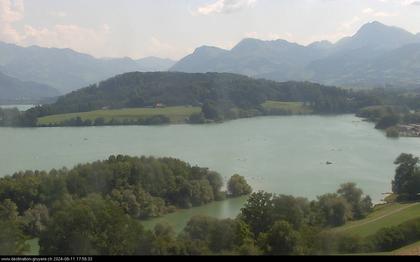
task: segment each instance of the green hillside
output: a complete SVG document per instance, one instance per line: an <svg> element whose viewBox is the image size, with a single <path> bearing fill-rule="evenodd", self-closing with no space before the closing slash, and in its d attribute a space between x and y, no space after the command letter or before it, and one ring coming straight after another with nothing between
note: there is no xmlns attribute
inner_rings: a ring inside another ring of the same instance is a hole
<svg viewBox="0 0 420 262"><path fill-rule="evenodd" d="M202 110L198 107L187 107L179 106L177 107L155 108L130 108L111 110L97 110L89 112L74 113L53 115L39 118L38 121L38 125L42 126L55 125L60 125L65 122L80 117L84 121L89 120L93 122L98 118L102 118L107 123L113 120L122 122L127 121L135 121L139 119L144 119L155 116L160 116L160 115L168 117L171 123L184 123L192 113L198 113Z"/></svg>
<svg viewBox="0 0 420 262"><path fill-rule="evenodd" d="M396 226L410 220L420 217L420 203L407 203L403 204L399 203L393 203L377 207L366 219L360 220L348 223L346 225L333 229L333 231L341 233L346 233L363 237L371 236L379 230L386 227Z"/></svg>

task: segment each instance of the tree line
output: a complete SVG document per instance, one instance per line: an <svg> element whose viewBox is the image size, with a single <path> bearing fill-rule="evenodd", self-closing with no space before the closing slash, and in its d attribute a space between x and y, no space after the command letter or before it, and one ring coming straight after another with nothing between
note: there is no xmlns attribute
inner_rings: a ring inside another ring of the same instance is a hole
<svg viewBox="0 0 420 262"><path fill-rule="evenodd" d="M259 79L254 79L236 74L218 73L193 74L174 72L150 72L146 73L134 72L116 76L100 83L83 88L61 97L54 103L35 107L26 111L22 116L19 122L20 126L36 126L37 118L50 115L68 113L87 112L104 108L115 109L137 107L152 107L157 104L163 104L167 106L198 106L202 108L202 112L191 116L189 120L193 123L200 123L208 121L222 121L226 119L233 119L268 114L262 105L266 100L296 102L303 102L313 109L314 113L326 114L331 113L351 113L362 107L377 104L377 98L369 94L362 92L331 87L308 82L285 82L281 83ZM62 123L69 125L90 125L95 124L81 122L74 119L67 123Z"/></svg>
<svg viewBox="0 0 420 262"><path fill-rule="evenodd" d="M370 237L363 238L330 230L351 221L362 219L371 213L373 207L370 197L353 183L342 184L335 192L322 195L313 200L300 197L273 194L262 191L252 193L236 218L228 219L218 219L202 216L193 217L178 235L170 225L158 224L151 230L145 230L139 219L161 215L173 208L196 206L218 199L249 194L252 190L243 177L234 174L227 184L227 192L219 191L222 185L220 176L209 170L191 166L181 161L169 158L134 158L126 156L111 156L108 160L79 165L70 170L64 169L47 172L18 173L0 180L0 254L20 254L26 249L25 240L28 236L40 238L41 255L238 255L300 255L345 254L364 252L389 251L420 240L420 219L412 220L395 227L383 228ZM399 201L415 201L419 199L420 189L420 176L419 159L409 154L401 154L394 162L397 166L392 188Z"/></svg>
<svg viewBox="0 0 420 262"><path fill-rule="evenodd" d="M244 178L236 174L228 182L227 191L222 191L223 180L219 173L207 169L190 165L180 160L171 158L133 157L119 155L110 156L107 160L78 165L71 169L64 168L50 171L30 171L18 172L10 176L0 178L0 216L5 224L4 231L0 231L0 251L4 252L14 250L18 251L25 247L22 243L13 238L20 236L38 237L48 227L50 219L64 206L91 198L98 199L113 208L118 209L124 214L135 220L139 220L157 217L181 208L188 208L202 205L229 197L235 197L252 193L251 189ZM19 242L19 246L12 247L3 245L13 245ZM12 235L16 235L9 241L5 240Z"/></svg>

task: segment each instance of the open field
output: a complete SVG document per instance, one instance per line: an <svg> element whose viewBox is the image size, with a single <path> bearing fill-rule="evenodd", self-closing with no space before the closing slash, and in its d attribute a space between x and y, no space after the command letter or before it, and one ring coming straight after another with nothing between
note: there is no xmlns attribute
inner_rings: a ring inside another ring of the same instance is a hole
<svg viewBox="0 0 420 262"><path fill-rule="evenodd" d="M420 256L420 241L418 242L417 242L399 249L396 250L390 253L393 255L413 255Z"/></svg>
<svg viewBox="0 0 420 262"><path fill-rule="evenodd" d="M350 255L359 256L420 256L420 241L415 243L414 243L398 249L390 252L384 252L368 253L352 254Z"/></svg>
<svg viewBox="0 0 420 262"><path fill-rule="evenodd" d="M363 237L366 237L372 235L382 228L387 227L395 226L403 223L412 219L420 217L420 203L410 203L404 204L398 203L394 203L377 207L367 218L361 220L348 223L346 225L333 229L333 231L342 233L346 233Z"/></svg>
<svg viewBox="0 0 420 262"><path fill-rule="evenodd" d="M121 121L126 120L136 120L140 118L145 118L153 116L163 115L168 117L172 123L184 123L185 121L191 114L200 112L202 108L198 107L176 106L177 107L153 108L130 108L110 110L99 110L87 112L52 115L44 117L38 118L38 125L59 125L61 122L79 117L84 121L87 120L95 121L95 119L100 118L104 118L106 122L107 122L113 119Z"/></svg>
<svg viewBox="0 0 420 262"><path fill-rule="evenodd" d="M304 105L304 103L300 102L289 102L271 101L267 101L262 104L262 105L264 109L275 112L276 111L283 111L292 114L309 114L313 112L312 109Z"/></svg>
<svg viewBox="0 0 420 262"><path fill-rule="evenodd" d="M29 249L24 255L32 256L36 256L39 255L39 251L40 247L38 241L40 240L37 238L33 238L35 239L32 239L25 242L29 245Z"/></svg>

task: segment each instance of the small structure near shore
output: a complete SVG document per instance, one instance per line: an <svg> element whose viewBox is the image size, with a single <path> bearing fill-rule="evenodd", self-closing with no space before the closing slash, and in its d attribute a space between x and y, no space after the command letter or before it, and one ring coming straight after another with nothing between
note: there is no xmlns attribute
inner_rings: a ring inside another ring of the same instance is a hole
<svg viewBox="0 0 420 262"><path fill-rule="evenodd" d="M413 137L420 137L420 124L408 124L406 125L399 125L397 126L400 136Z"/></svg>

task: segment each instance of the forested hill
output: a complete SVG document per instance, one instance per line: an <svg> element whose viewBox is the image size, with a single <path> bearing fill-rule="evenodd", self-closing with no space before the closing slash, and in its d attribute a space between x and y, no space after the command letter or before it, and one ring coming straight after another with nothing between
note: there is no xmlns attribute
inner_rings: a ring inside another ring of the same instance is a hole
<svg viewBox="0 0 420 262"><path fill-rule="evenodd" d="M109 109L131 107L150 107L159 103L168 106L177 106L182 105L201 106L207 103L212 103L218 110L225 111L233 108L244 109L254 109L260 107L266 100L304 102L312 106L315 112L332 112L339 113L352 111L362 105L370 104L369 100L365 95L347 90L306 82L287 82L281 83L265 80L259 80L240 75L225 73L191 73L169 72L151 72L147 73L133 72L116 76L100 83L73 92L59 98L56 103L32 110L39 116L55 114L90 111L105 108Z"/></svg>
<svg viewBox="0 0 420 262"><path fill-rule="evenodd" d="M51 87L46 85L33 82L26 81L22 81L18 79L11 77L0 72L0 103L11 102L16 102L32 100L37 100L45 98L58 96L60 93L55 89Z"/></svg>

